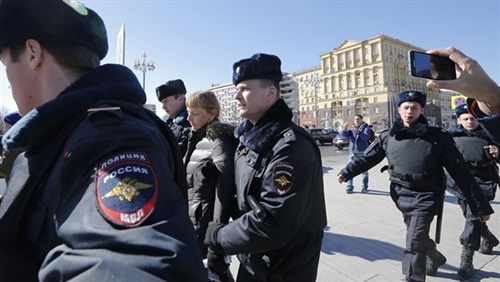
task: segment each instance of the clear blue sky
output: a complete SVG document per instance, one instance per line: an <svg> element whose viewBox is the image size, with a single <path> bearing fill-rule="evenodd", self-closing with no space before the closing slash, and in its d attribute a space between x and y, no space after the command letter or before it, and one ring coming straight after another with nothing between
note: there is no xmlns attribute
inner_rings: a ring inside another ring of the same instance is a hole
<svg viewBox="0 0 500 282"><path fill-rule="evenodd" d="M283 71L293 72L320 65L319 56L334 49L346 39L363 40L382 34L407 42L425 49L454 46L479 61L494 80L500 83L500 0L440 1L411 1L405 0L383 1L364 0L356 1L251 1L167 1L127 0L117 1L81 0L85 5L100 14L107 26L110 48L108 54L102 63L114 63L116 59L116 42L117 34L122 23L126 25L125 65L132 68L135 59L140 59L144 51L155 62L156 70L146 73L146 90L149 102L160 106L155 97L155 88L170 79L180 78L184 80L189 93L210 87L212 83L227 83L231 81L233 62L259 52L276 54L281 58ZM10 91L6 87L5 75L2 68L2 104L9 109L16 109L10 98ZM141 84L143 73L134 70Z"/></svg>

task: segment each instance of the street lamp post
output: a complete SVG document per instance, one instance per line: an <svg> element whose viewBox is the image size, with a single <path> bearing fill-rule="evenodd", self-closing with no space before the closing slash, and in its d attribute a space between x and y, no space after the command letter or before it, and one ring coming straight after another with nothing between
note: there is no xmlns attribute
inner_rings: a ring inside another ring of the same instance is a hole
<svg viewBox="0 0 500 282"><path fill-rule="evenodd" d="M307 80L307 84L308 83L314 87L314 111L313 113L315 121L315 128L318 128L318 113L317 98L318 100L317 93L317 89L320 84L322 81L322 80L318 74L315 74L311 76L311 78Z"/></svg>
<svg viewBox="0 0 500 282"><path fill-rule="evenodd" d="M133 68L142 72L143 74L143 90L145 90L145 80L146 72L155 70L155 65L154 61L148 60L147 61L147 56L145 52L144 53L141 57L142 57L142 61L140 60L136 60L135 59Z"/></svg>

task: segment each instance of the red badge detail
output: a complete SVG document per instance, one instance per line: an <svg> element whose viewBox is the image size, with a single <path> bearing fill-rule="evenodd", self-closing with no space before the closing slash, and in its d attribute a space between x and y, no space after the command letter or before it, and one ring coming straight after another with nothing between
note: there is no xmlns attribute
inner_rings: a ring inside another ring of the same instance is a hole
<svg viewBox="0 0 500 282"><path fill-rule="evenodd" d="M96 181L96 197L97 205L101 214L108 220L117 225L128 227L138 226L153 212L158 196L158 184L157 177L151 165L149 157L145 153L131 152L127 152L110 156L99 164Z"/></svg>
<svg viewBox="0 0 500 282"><path fill-rule="evenodd" d="M273 180L275 189L278 194L283 195L287 193L292 187L295 178L294 169L292 165L284 162L280 162L275 165L273 171Z"/></svg>

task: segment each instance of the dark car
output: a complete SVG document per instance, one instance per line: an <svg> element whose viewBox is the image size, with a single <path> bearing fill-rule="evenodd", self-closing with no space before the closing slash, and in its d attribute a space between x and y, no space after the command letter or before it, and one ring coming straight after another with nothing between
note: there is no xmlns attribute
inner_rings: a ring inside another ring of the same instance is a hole
<svg viewBox="0 0 500 282"><path fill-rule="evenodd" d="M309 129L309 133L311 134L317 145L322 145L326 143L333 144L333 141L336 135L335 133L331 133L324 129L320 128L316 128L312 129Z"/></svg>
<svg viewBox="0 0 500 282"><path fill-rule="evenodd" d="M334 144L338 149L342 150L344 147L348 147L349 145L350 138L348 137L343 137L339 135L338 135L334 138L333 142L333 146Z"/></svg>

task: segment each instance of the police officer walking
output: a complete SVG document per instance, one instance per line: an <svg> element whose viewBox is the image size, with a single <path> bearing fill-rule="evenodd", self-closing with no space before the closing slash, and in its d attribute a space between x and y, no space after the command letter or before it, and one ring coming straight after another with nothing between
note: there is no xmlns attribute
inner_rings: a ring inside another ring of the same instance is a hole
<svg viewBox="0 0 500 282"><path fill-rule="evenodd" d="M497 162L499 161L499 149L479 125L475 117L469 113L467 105L461 105L454 110L457 117L458 125L447 130L453 137L457 148L464 158L481 189L482 193L489 201L493 201L500 180L499 178ZM460 242L462 246L461 263L458 272L461 279L467 279L471 277L474 271L473 262L474 251L477 250L481 253L486 254L490 254L494 246L498 245L499 241L490 231L487 225L472 214L468 205L453 179L448 176L447 183L447 190L458 196L458 202L463 212L466 219L465 226L460 238Z"/></svg>
<svg viewBox="0 0 500 282"><path fill-rule="evenodd" d="M394 123L391 129L382 133L370 146L363 155L353 160L343 168L337 176L340 183L344 182L378 164L387 156L390 181L390 194L397 207L402 213L407 228L406 245L402 262L402 269L407 281L425 281L426 275L434 275L439 267L445 263L446 259L436 248L436 244L429 236L430 225L434 217L442 209L445 178L443 167L447 170L456 182L469 205L472 214L482 221L488 220L493 211L487 200L485 199L461 155L455 147L451 136L438 128L429 126L425 117L422 113L426 103L426 93L412 90L400 92L397 96L398 111L400 116Z"/></svg>
<svg viewBox="0 0 500 282"><path fill-rule="evenodd" d="M323 185L323 175L321 157L319 149L308 132L291 121L292 113L287 104L279 97L280 89L279 84L282 79L281 62L277 56L259 53L249 58L238 61L233 66L233 82L237 90L235 97L239 114L245 120L234 130L240 141L235 158L235 175L238 211L235 219L227 225L211 222L207 230L205 242L221 253L238 254L240 265L236 281L315 281L323 237L323 229L326 225L326 215Z"/></svg>
<svg viewBox="0 0 500 282"><path fill-rule="evenodd" d="M147 97L136 77L129 68L119 65L100 65L108 50L106 30L102 19L92 10L74 1L50 0L38 1L2 0L0 4L0 60L4 65L21 118L1 139L5 150L24 151L17 158L12 169L6 193L0 204L0 277L3 281L206 281L207 276L197 247L194 230L188 216L186 204L179 189L186 177L177 143L170 131L156 115L143 107Z"/></svg>
<svg viewBox="0 0 500 282"><path fill-rule="evenodd" d="M188 139L191 126L187 118L188 115L185 103L186 101L185 95L187 92L184 84L181 79L177 79L173 80L170 80L156 88L157 99L162 103L162 107L168 115L166 122L174 134L179 144L182 156L184 156L186 152Z"/></svg>

